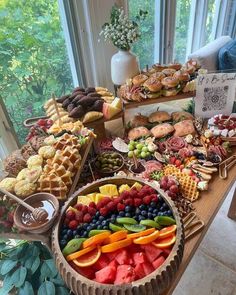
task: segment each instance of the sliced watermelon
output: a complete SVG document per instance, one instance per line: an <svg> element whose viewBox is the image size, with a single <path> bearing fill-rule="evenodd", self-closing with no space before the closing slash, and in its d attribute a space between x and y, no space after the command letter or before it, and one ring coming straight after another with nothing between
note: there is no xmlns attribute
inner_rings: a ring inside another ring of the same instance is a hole
<svg viewBox="0 0 236 295"><path fill-rule="evenodd" d="M117 269L116 276L114 283L115 284L122 284L129 283L135 280L136 276L136 275L135 271L133 267L129 265L119 265Z"/></svg>
<svg viewBox="0 0 236 295"><path fill-rule="evenodd" d="M94 272L93 268L89 267L78 267L77 265L76 270L76 271L80 273L83 276L89 279L94 279L95 275L95 270Z"/></svg>
<svg viewBox="0 0 236 295"><path fill-rule="evenodd" d="M146 276L145 271L144 273L144 269L142 265L143 264L137 264L134 269L136 274L136 278L139 279L140 279Z"/></svg>
<svg viewBox="0 0 236 295"><path fill-rule="evenodd" d="M162 255L158 257L152 264L155 269L159 268L163 263L164 263L165 259Z"/></svg>
<svg viewBox="0 0 236 295"><path fill-rule="evenodd" d="M99 270L102 269L108 265L110 261L109 260L106 255L104 255L102 254L98 260L93 266L93 267L95 270Z"/></svg>
<svg viewBox="0 0 236 295"><path fill-rule="evenodd" d="M147 257L148 261L152 263L155 259L159 257L163 251L162 249L157 248L154 246L150 244L146 244L148 245L143 245L142 248L143 249L145 250L145 253Z"/></svg>
<svg viewBox="0 0 236 295"><path fill-rule="evenodd" d="M95 273L95 280L100 283L114 283L114 281L116 277L116 268L108 265L109 266L107 266L100 270Z"/></svg>
<svg viewBox="0 0 236 295"><path fill-rule="evenodd" d="M118 251L116 252L118 252L115 258L117 262L121 265L125 264L129 264L130 262L130 258L129 260L128 254L126 250L127 249L122 249Z"/></svg>
<svg viewBox="0 0 236 295"><path fill-rule="evenodd" d="M109 266L117 268L119 264L118 263L116 260L114 260L110 262L109 265Z"/></svg>
<svg viewBox="0 0 236 295"><path fill-rule="evenodd" d="M166 248L162 249L163 251L163 253L162 253L166 259L168 257L172 249L170 248Z"/></svg>
<svg viewBox="0 0 236 295"><path fill-rule="evenodd" d="M140 252L136 253L133 253L133 260L135 265L142 263L147 262L147 258L145 254L146 253Z"/></svg>
<svg viewBox="0 0 236 295"><path fill-rule="evenodd" d="M112 252L104 254L108 259L109 261L113 261L116 257L119 251L114 251L116 252Z"/></svg>
<svg viewBox="0 0 236 295"><path fill-rule="evenodd" d="M154 268L151 263L147 262L142 264L145 274L146 275L147 275L154 271Z"/></svg>

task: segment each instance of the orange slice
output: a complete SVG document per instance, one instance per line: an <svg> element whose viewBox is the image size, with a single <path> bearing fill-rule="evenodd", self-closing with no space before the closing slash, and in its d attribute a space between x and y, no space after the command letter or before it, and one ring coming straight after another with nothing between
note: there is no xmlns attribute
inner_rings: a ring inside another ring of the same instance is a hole
<svg viewBox="0 0 236 295"><path fill-rule="evenodd" d="M129 238L122 240L109 244L106 245L101 247L101 249L102 253L106 253L113 252L117 250L128 246L132 244L132 239L127 239Z"/></svg>
<svg viewBox="0 0 236 295"><path fill-rule="evenodd" d="M133 239L146 236L152 234L155 230L155 228L150 228L148 229L140 232L129 234L128 233L127 238L129 238Z"/></svg>
<svg viewBox="0 0 236 295"><path fill-rule="evenodd" d="M177 228L177 226L176 225L172 225L172 226L167 227L160 230L160 233L158 239L166 238L167 237L173 235L173 232L174 234Z"/></svg>
<svg viewBox="0 0 236 295"><path fill-rule="evenodd" d="M172 235L166 238L162 239L158 239L152 243L155 247L160 248L160 249L167 248L173 244L174 244L176 240L176 237L173 233Z"/></svg>
<svg viewBox="0 0 236 295"><path fill-rule="evenodd" d="M116 232L110 235L108 238L104 240L104 244L109 244L122 240L127 238L127 232L126 230L122 230L117 232Z"/></svg>
<svg viewBox="0 0 236 295"><path fill-rule="evenodd" d="M101 255L101 251L100 247L96 247L96 248L89 252L79 257L78 258L73 260L73 262L76 266L83 267L87 267L92 265L95 264L100 257Z"/></svg>
<svg viewBox="0 0 236 295"><path fill-rule="evenodd" d="M66 256L66 260L69 261L74 260L95 249L96 248L95 244L94 246L91 246L85 249L83 249L81 250Z"/></svg>
<svg viewBox="0 0 236 295"><path fill-rule="evenodd" d="M142 244L140 245L147 244L148 244L154 241L158 238L159 234L159 231L157 230L155 230L152 234L142 237L137 238L133 240L133 243L138 244Z"/></svg>
<svg viewBox="0 0 236 295"><path fill-rule="evenodd" d="M102 244L103 241L108 238L111 234L110 232L104 232L99 234L98 234L94 236L93 236L85 241L83 243L83 248L87 248L88 247L97 245Z"/></svg>

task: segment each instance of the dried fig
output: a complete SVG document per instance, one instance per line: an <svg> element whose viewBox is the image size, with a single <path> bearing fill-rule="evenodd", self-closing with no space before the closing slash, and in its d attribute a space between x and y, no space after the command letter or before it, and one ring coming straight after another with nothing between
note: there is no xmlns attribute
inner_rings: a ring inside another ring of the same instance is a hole
<svg viewBox="0 0 236 295"><path fill-rule="evenodd" d="M83 106L84 108L92 106L93 104L94 103L99 99L95 97L91 97L85 96L79 100L78 104Z"/></svg>
<svg viewBox="0 0 236 295"><path fill-rule="evenodd" d="M88 93L87 96L92 97L101 97L101 95L96 92L90 92L92 93Z"/></svg>
<svg viewBox="0 0 236 295"><path fill-rule="evenodd" d="M69 113L75 108L75 104L71 103L70 103L67 108L67 110Z"/></svg>
<svg viewBox="0 0 236 295"><path fill-rule="evenodd" d="M69 113L69 115L70 117L75 118L79 118L83 116L85 112L84 108L80 105L76 107Z"/></svg>
<svg viewBox="0 0 236 295"><path fill-rule="evenodd" d="M68 98L64 100L62 104L63 109L64 108L67 108L71 101L70 98Z"/></svg>
<svg viewBox="0 0 236 295"><path fill-rule="evenodd" d="M87 111L93 111L102 112L104 101L102 100L97 100L91 107L87 108Z"/></svg>
<svg viewBox="0 0 236 295"><path fill-rule="evenodd" d="M85 91L87 94L92 92L96 92L96 89L93 87L87 87L85 90Z"/></svg>
<svg viewBox="0 0 236 295"><path fill-rule="evenodd" d="M85 89L81 87L77 86L79 87L74 88L72 92L72 93L80 91L81 92L85 92Z"/></svg>
<svg viewBox="0 0 236 295"><path fill-rule="evenodd" d="M72 101L73 103L77 103L80 99L84 97L85 95L80 94L76 96Z"/></svg>
<svg viewBox="0 0 236 295"><path fill-rule="evenodd" d="M70 94L66 94L68 95L64 95L57 99L56 101L59 103L63 103L65 99L66 100L68 97L69 99Z"/></svg>

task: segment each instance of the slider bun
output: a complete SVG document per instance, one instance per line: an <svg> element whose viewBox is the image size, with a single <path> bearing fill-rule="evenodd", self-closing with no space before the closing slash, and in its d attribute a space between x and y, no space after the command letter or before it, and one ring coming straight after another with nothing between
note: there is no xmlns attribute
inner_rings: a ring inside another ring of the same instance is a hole
<svg viewBox="0 0 236 295"><path fill-rule="evenodd" d="M132 78L133 85L138 86L139 86L145 82L148 78L148 76L143 74L140 74Z"/></svg>
<svg viewBox="0 0 236 295"><path fill-rule="evenodd" d="M168 66L168 68L171 68L176 70L180 70L182 66L180 63L170 63Z"/></svg>
<svg viewBox="0 0 236 295"><path fill-rule="evenodd" d="M131 140L135 140L141 137L145 136L149 136L151 134L149 130L145 127L138 127L131 129L128 133L128 139Z"/></svg>
<svg viewBox="0 0 236 295"><path fill-rule="evenodd" d="M164 85L166 87L171 88L177 86L179 83L179 79L178 79L174 77L165 77L167 78L163 78L161 81L162 85Z"/></svg>
<svg viewBox="0 0 236 295"><path fill-rule="evenodd" d="M190 76L188 72L181 70L177 71L176 71L173 76L174 77L179 79L179 81L188 81L190 80Z"/></svg>
<svg viewBox="0 0 236 295"><path fill-rule="evenodd" d="M150 123L159 122L167 121L171 119L171 117L167 112L163 111L157 111L149 115L148 120Z"/></svg>
<svg viewBox="0 0 236 295"><path fill-rule="evenodd" d="M157 79L155 77L151 77L145 81L143 85L145 87L150 91L152 92L156 92L160 90L161 90L162 86L163 86L161 82Z"/></svg>
<svg viewBox="0 0 236 295"><path fill-rule="evenodd" d="M166 65L161 65L158 63L154 64L152 67L157 71L161 71L165 69L167 69L168 66Z"/></svg>
<svg viewBox="0 0 236 295"><path fill-rule="evenodd" d="M152 73L150 77L153 77L160 81L164 78L165 78L165 74L161 72L154 72L153 75Z"/></svg>
<svg viewBox="0 0 236 295"><path fill-rule="evenodd" d="M174 127L171 125L167 123L162 123L164 124L160 124L154 127L150 130L152 134L155 138L161 138L168 135L169 134L170 134L174 131Z"/></svg>
<svg viewBox="0 0 236 295"><path fill-rule="evenodd" d="M176 70L172 68L169 68L162 70L162 74L163 73L167 76L173 76L173 75L176 71Z"/></svg>

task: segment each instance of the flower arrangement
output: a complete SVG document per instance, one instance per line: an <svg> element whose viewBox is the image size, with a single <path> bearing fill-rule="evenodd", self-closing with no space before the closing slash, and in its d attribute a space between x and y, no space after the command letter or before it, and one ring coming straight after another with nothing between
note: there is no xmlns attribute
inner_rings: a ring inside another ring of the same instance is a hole
<svg viewBox="0 0 236 295"><path fill-rule="evenodd" d="M102 26L102 30L99 35L104 35L105 41L110 40L113 44L113 45L122 50L130 50L132 44L139 39L141 35L138 23L145 19L148 13L147 11L140 10L138 15L135 17L136 21L130 20L125 13L123 8L119 8L116 4L111 10L110 23L106 23Z"/></svg>

